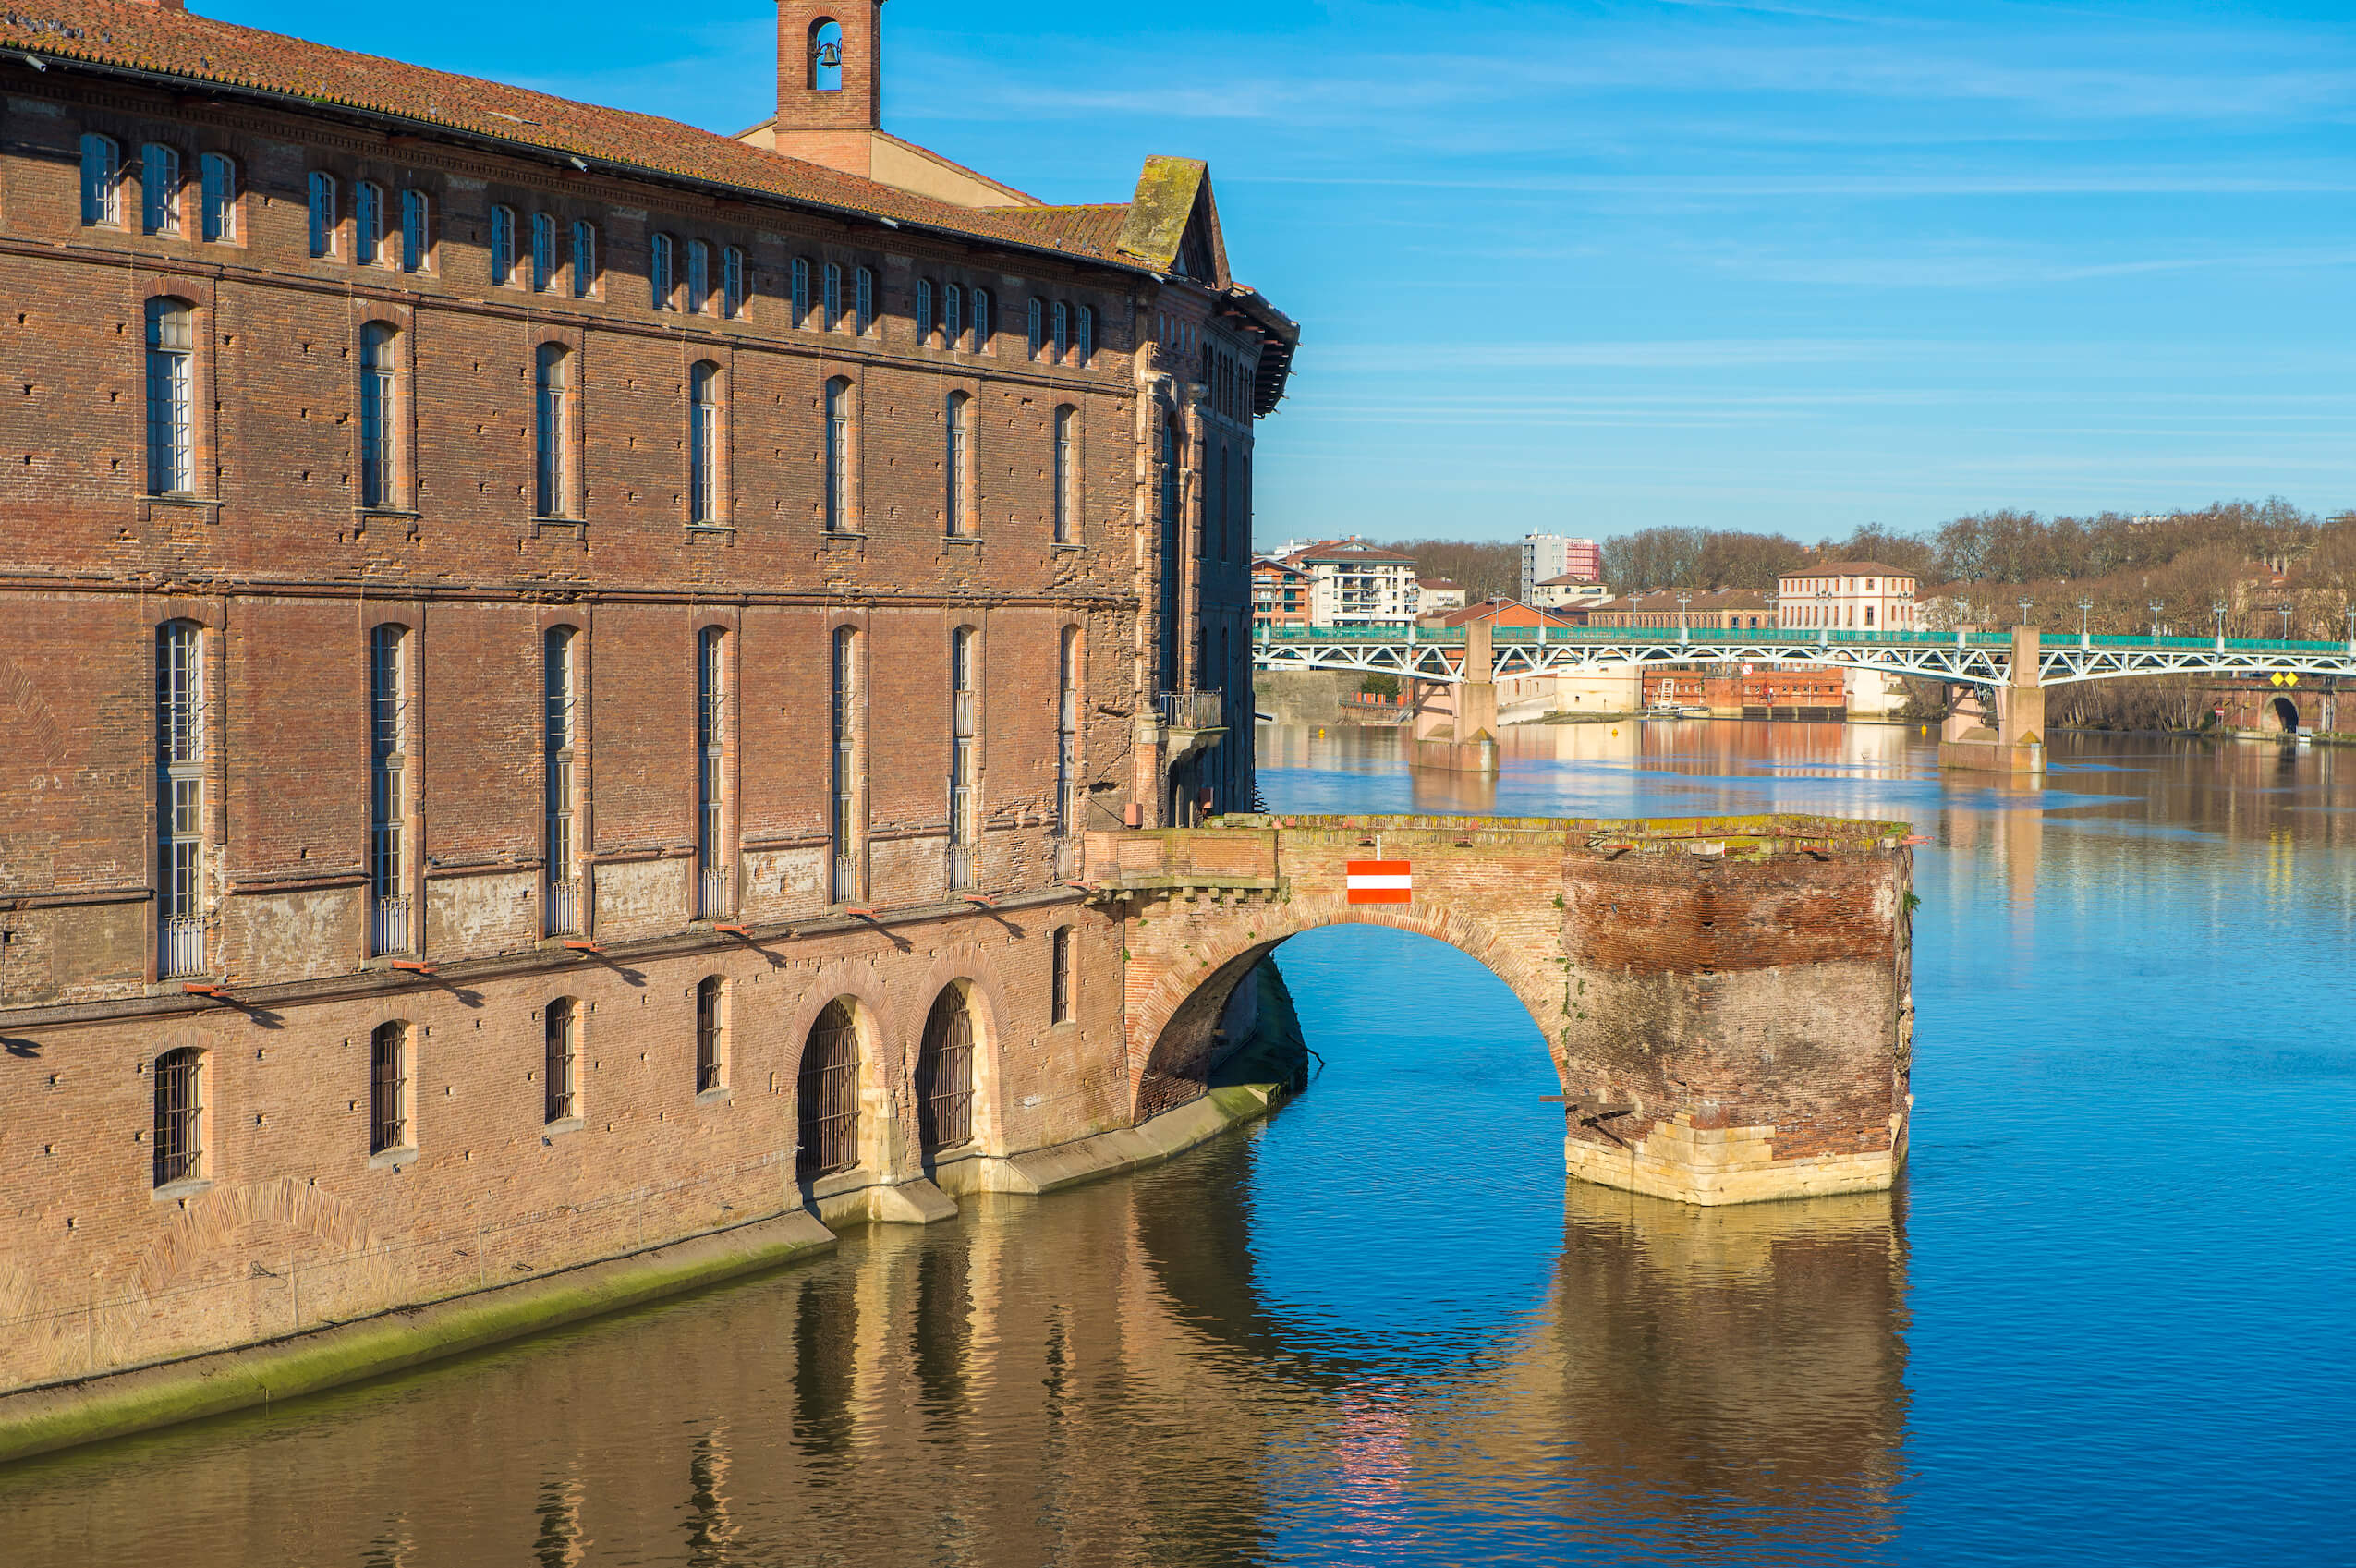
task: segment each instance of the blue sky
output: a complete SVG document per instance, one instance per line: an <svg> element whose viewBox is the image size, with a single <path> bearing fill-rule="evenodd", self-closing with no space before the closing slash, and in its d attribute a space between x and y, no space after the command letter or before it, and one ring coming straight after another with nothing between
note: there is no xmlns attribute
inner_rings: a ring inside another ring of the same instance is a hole
<svg viewBox="0 0 2356 1568"><path fill-rule="evenodd" d="M1054 201L1119 199L1148 152L1209 158L1236 270L1304 323L1293 393L1260 439L1259 534L1512 537L1535 528L1602 536L1656 524L1779 529L1813 541L1870 522L1915 529L1985 507L2152 510L2277 493L2315 511L2356 507L2356 368L2349 345L2356 261L2356 18L2342 5L1673 3L1477 6L1271 2L1174 13L1059 0L1014 7L893 0L886 6L886 126ZM194 0L206 14L735 131L771 107L774 11L760 0L707 0L688 14L606 0L518 0L499 8L439 0L328 12L287 0Z"/></svg>

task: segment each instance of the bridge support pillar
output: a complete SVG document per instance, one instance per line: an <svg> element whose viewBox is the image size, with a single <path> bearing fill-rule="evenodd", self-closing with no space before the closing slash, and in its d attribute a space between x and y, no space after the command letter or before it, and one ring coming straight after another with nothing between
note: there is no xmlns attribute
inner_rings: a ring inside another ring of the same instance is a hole
<svg viewBox="0 0 2356 1568"><path fill-rule="evenodd" d="M1484 620L1467 624L1462 681L1447 690L1451 708L1447 724L1439 724L1436 711L1427 726L1419 713L1413 743L1412 766L1460 772L1497 772L1498 769L1498 707L1493 662L1491 626Z"/></svg>
<svg viewBox="0 0 2356 1568"><path fill-rule="evenodd" d="M2045 688L2039 684L2040 633L2034 627L2022 626L2013 629L2008 682L1997 689L1996 728L1968 721L1970 714L1961 711L1943 728L1938 758L1942 766L2020 775L2042 775L2046 770Z"/></svg>

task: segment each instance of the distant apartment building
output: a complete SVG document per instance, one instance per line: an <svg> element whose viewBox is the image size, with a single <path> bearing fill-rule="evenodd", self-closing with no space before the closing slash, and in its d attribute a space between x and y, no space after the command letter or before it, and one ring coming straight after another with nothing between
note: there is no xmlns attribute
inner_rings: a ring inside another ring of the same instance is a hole
<svg viewBox="0 0 2356 1568"><path fill-rule="evenodd" d="M1550 579L1566 576L1581 581L1598 582L1605 578L1600 548L1595 541L1542 533L1526 534L1522 546L1519 596L1524 602L1535 602L1536 587Z"/></svg>
<svg viewBox="0 0 2356 1568"><path fill-rule="evenodd" d="M1810 563L1779 577L1777 626L1786 629L1914 630L1924 625L1916 597L1917 581L1914 573L1872 561Z"/></svg>
<svg viewBox="0 0 2356 1568"><path fill-rule="evenodd" d="M1265 558L1254 562L1252 572L1252 603L1255 632L1309 626L1311 579L1306 573L1278 559Z"/></svg>
<svg viewBox="0 0 2356 1568"><path fill-rule="evenodd" d="M1574 574L1562 574L1539 582L1527 595L1527 602L1536 607L1552 611L1574 611L1590 609L1608 601L1612 597L1607 585L1598 580L1584 578Z"/></svg>
<svg viewBox="0 0 2356 1568"><path fill-rule="evenodd" d="M1419 617L1463 608L1466 602L1466 590L1448 578L1417 579L1415 586L1415 614Z"/></svg>
<svg viewBox="0 0 2356 1568"><path fill-rule="evenodd" d="M1325 541L1287 555L1282 564L1304 574L1310 581L1309 625L1316 627L1407 626L1415 620L1417 598L1415 561L1404 553L1384 550L1359 539Z"/></svg>

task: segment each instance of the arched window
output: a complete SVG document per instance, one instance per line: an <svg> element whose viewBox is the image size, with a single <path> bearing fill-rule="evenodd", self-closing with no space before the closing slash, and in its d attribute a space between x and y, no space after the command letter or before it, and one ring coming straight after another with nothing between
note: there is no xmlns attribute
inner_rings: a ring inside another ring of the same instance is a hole
<svg viewBox="0 0 2356 1568"><path fill-rule="evenodd" d="M942 991L930 1010L921 1041L916 1076L921 1155L929 1156L967 1144L973 1138L974 1029L964 985L953 984Z"/></svg>
<svg viewBox="0 0 2356 1568"><path fill-rule="evenodd" d="M806 1040L797 1077L798 1131L797 1175L808 1181L859 1164L858 1138L860 1113L859 1055L856 1022L848 1002L837 998L824 1008Z"/></svg>
<svg viewBox="0 0 2356 1568"><path fill-rule="evenodd" d="M369 322L362 328L361 342L359 443L360 446L360 504L369 508L393 507L397 501L396 459L396 330L390 322Z"/></svg>
<svg viewBox="0 0 2356 1568"><path fill-rule="evenodd" d="M831 675L831 791L832 898L838 904L856 900L861 881L863 754L859 744L863 720L858 666L859 646L856 628L841 627L833 636Z"/></svg>
<svg viewBox="0 0 2356 1568"><path fill-rule="evenodd" d="M370 1125L370 1150L371 1156L411 1148L409 1123L408 1025L390 1020L376 1027L371 1039Z"/></svg>
<svg viewBox="0 0 2356 1568"><path fill-rule="evenodd" d="M119 226L121 220L121 164L119 145L112 138L89 132L80 138L81 222L88 226Z"/></svg>
<svg viewBox="0 0 2356 1568"><path fill-rule="evenodd" d="M974 628L963 626L953 629L950 641L951 752L947 886L953 892L972 888L976 881L976 857L980 836L978 785L978 737L976 667L977 639Z"/></svg>
<svg viewBox="0 0 2356 1568"><path fill-rule="evenodd" d="M726 983L721 977L708 977L698 983L696 992L696 1093L702 1094L724 1088L726 1053Z"/></svg>
<svg viewBox="0 0 2356 1568"><path fill-rule="evenodd" d="M354 258L358 264L371 265L380 261L383 218L383 202L382 188L371 182L362 181L356 186L354 206L355 244Z"/></svg>
<svg viewBox="0 0 2356 1568"><path fill-rule="evenodd" d="M428 192L411 188L401 192L401 270L414 274L426 269L430 253L430 203Z"/></svg>
<svg viewBox="0 0 2356 1568"><path fill-rule="evenodd" d="M711 361L700 361L690 368L688 379L688 461L689 520L699 525L720 522L724 511L721 499L720 426L720 367Z"/></svg>
<svg viewBox="0 0 2356 1568"><path fill-rule="evenodd" d="M313 171L309 174L307 185L308 205L307 214L309 252L313 259L325 259L336 254L336 233L338 222L338 195L335 179L322 171Z"/></svg>
<svg viewBox="0 0 2356 1568"><path fill-rule="evenodd" d="M547 935L572 936L580 932L582 902L577 815L578 799L577 747L577 635L572 627L551 627L543 637L543 778Z"/></svg>
<svg viewBox="0 0 2356 1568"><path fill-rule="evenodd" d="M1068 925L1055 927L1051 934L1050 963L1050 1023L1057 1024L1070 1022L1075 1015L1073 928Z"/></svg>
<svg viewBox="0 0 2356 1568"><path fill-rule="evenodd" d="M572 291L575 298L591 298L596 294L601 277L599 261L598 232L594 224L587 220L576 220L571 226L572 247L571 261Z"/></svg>
<svg viewBox="0 0 2356 1568"><path fill-rule="evenodd" d="M741 248L730 246L723 249L723 257L722 308L724 318L733 320L742 316L747 298L745 256Z"/></svg>
<svg viewBox="0 0 2356 1568"><path fill-rule="evenodd" d="M972 458L969 423L970 396L963 392L952 392L945 400L944 504L945 531L953 537L967 532L970 503L969 484Z"/></svg>
<svg viewBox="0 0 2356 1568"><path fill-rule="evenodd" d="M808 85L815 91L839 91L843 86L844 48L843 29L837 21L821 18L810 25L808 46Z"/></svg>
<svg viewBox="0 0 2356 1568"><path fill-rule="evenodd" d="M192 622L173 620L158 628L156 650L156 732L159 891L159 978L168 979L206 973L205 912L205 793L207 753L201 630Z"/></svg>
<svg viewBox="0 0 2356 1568"><path fill-rule="evenodd" d="M229 242L237 238L237 168L233 159L223 153L204 153L200 160L200 234L206 242Z"/></svg>
<svg viewBox="0 0 2356 1568"><path fill-rule="evenodd" d="M1057 543L1074 542L1077 513L1078 463L1077 440L1077 409L1070 406L1061 406L1055 411L1053 428L1052 508L1052 541Z"/></svg>
<svg viewBox="0 0 2356 1568"><path fill-rule="evenodd" d="M531 252L531 269L530 286L534 292L544 292L552 286L556 266L557 224L553 216L543 212L532 214L530 228Z"/></svg>
<svg viewBox="0 0 2356 1568"><path fill-rule="evenodd" d="M550 518L570 517L572 509L569 411L569 356L564 345L552 342L540 344L535 356L535 504L538 516Z"/></svg>
<svg viewBox="0 0 2356 1568"><path fill-rule="evenodd" d="M674 241L668 234L655 233L650 239L649 268L651 309L666 311L674 308Z"/></svg>
<svg viewBox="0 0 2356 1568"><path fill-rule="evenodd" d="M686 309L688 313L703 313L709 307L710 289L710 254L709 243L700 239L691 239L686 246Z"/></svg>
<svg viewBox="0 0 2356 1568"><path fill-rule="evenodd" d="M942 313L943 346L953 349L960 347L963 330L964 291L957 284L944 284L942 298Z"/></svg>
<svg viewBox="0 0 2356 1568"><path fill-rule="evenodd" d="M825 386L822 442L824 526L829 532L849 532L854 526L851 500L850 471L854 433L852 420L853 390L848 379L833 378Z"/></svg>
<svg viewBox="0 0 2356 1568"><path fill-rule="evenodd" d="M406 830L408 692L406 629L397 625L383 623L372 629L370 651L370 827L369 869L371 893L370 952L377 956L407 953L411 948L409 884Z"/></svg>
<svg viewBox="0 0 2356 1568"><path fill-rule="evenodd" d="M165 1052L153 1062L152 1185L160 1188L177 1182L201 1180L207 1176L204 1156L204 1053L198 1049L185 1048Z"/></svg>
<svg viewBox="0 0 2356 1568"><path fill-rule="evenodd" d="M513 281L516 252L516 213L510 206L497 205L492 208L490 258L492 283L504 286Z"/></svg>
<svg viewBox="0 0 2356 1568"><path fill-rule="evenodd" d="M147 235L181 235L181 162L177 151L167 145L151 142L141 147L140 170L142 199L142 229Z"/></svg>
<svg viewBox="0 0 2356 1568"><path fill-rule="evenodd" d="M698 845L700 872L698 914L704 919L721 919L733 912L734 877L726 833L727 779L723 766L727 682L725 633L719 627L705 627L698 636L697 695Z"/></svg>
<svg viewBox="0 0 2356 1568"><path fill-rule="evenodd" d="M156 494L185 494L195 491L194 409L194 310L188 301L166 297L149 299L146 308L146 385L149 491Z"/></svg>
<svg viewBox="0 0 2356 1568"><path fill-rule="evenodd" d="M559 997L548 1003L544 1015L544 1122L553 1124L574 1120L580 1115L578 1009L574 998Z"/></svg>

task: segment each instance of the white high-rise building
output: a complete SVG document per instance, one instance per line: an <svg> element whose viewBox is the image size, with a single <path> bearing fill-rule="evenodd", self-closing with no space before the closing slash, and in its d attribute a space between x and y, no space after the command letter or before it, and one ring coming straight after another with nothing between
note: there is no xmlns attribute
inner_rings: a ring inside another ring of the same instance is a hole
<svg viewBox="0 0 2356 1568"><path fill-rule="evenodd" d="M1601 582L1603 574L1600 548L1595 541L1542 533L1530 533L1523 540L1519 597L1524 603L1533 602L1537 585L1566 575L1584 582Z"/></svg>

